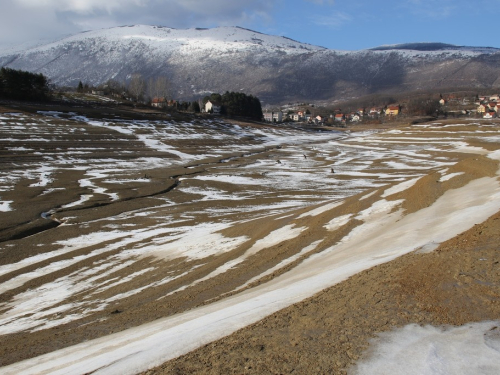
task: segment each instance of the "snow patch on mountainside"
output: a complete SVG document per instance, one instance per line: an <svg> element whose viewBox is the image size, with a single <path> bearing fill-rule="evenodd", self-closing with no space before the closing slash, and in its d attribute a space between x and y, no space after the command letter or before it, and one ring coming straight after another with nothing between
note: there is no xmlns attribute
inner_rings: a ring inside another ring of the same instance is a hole
<svg viewBox="0 0 500 375"><path fill-rule="evenodd" d="M112 49L116 43L125 44L140 42L153 51L160 52L178 50L188 53L194 51L215 50L219 52L238 52L256 48L269 50L280 50L286 53L297 54L321 50L325 48L306 44L282 37L263 34L238 27L222 27L210 29L175 29L164 27L140 25L134 25L91 31L74 35L52 43L26 50L25 53L47 52L65 45L80 43L84 49L89 45L93 45L95 41L99 41L99 48Z"/></svg>
<svg viewBox="0 0 500 375"><path fill-rule="evenodd" d="M239 27L221 27L209 29L194 28L190 29L175 29L161 26L133 25L84 32L50 43L26 49L21 53L46 53L52 50L71 45L79 44L81 49L88 49L94 46L98 50L113 50L118 44L123 45L138 43L142 44L151 51L158 53L178 51L186 54L210 50L225 53L245 52L257 49L272 52L280 51L287 54L301 54L322 51L334 52L341 55L347 55L355 53L374 53L379 54L396 53L410 57L418 57L429 56L438 57L459 55L467 57L498 52L498 49L483 47L468 47L445 45L442 49L428 50L420 48L411 49L411 45L402 45L384 46L371 49L356 51L349 51L331 50L321 47L303 43L284 37L264 34ZM11 54L13 50L0 51L0 56Z"/></svg>
<svg viewBox="0 0 500 375"><path fill-rule="evenodd" d="M139 73L146 79L164 76L171 80L172 96L180 100L192 100L211 92L242 91L257 96L263 103L270 104L308 100L329 100L360 96L384 91L413 90L429 87L436 88L436 82L443 87L453 87L458 81L462 86L487 87L500 76L497 69L500 49L419 43L354 51L340 51L302 43L284 37L268 35L238 27L222 27L210 29L175 29L156 26L134 25L91 31L64 38L59 41L16 52L0 51L0 66L42 73L57 85L76 87L79 81L97 86L111 79L127 83L133 73Z"/></svg>

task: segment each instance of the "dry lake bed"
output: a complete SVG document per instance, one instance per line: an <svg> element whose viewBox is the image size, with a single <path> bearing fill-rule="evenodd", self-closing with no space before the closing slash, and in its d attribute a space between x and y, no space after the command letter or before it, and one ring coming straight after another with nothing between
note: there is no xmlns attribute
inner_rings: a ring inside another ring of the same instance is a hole
<svg viewBox="0 0 500 375"><path fill-rule="evenodd" d="M500 270L498 250L500 199L500 122L471 119L444 120L415 125L400 125L385 129L342 132L237 122L221 118L118 111L112 108L41 108L31 111L0 106L0 374L56 374L215 373L397 373L409 365L400 359L413 357L415 373L456 373L453 366L475 373L491 374L500 372L499 298L500 294Z"/></svg>

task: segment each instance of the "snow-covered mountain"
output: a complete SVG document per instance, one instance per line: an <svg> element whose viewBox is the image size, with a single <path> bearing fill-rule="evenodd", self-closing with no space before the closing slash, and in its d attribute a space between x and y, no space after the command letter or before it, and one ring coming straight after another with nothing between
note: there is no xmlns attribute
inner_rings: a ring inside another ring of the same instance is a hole
<svg viewBox="0 0 500 375"><path fill-rule="evenodd" d="M379 92L395 92L419 89L473 86L478 88L496 86L500 77L500 50L493 48L461 47L437 43L420 43L381 47L359 51L337 51L302 43L283 37L267 35L237 27L223 27L211 29L193 29L181 30L161 27L139 25L113 28L82 33L48 44L16 52L0 51L0 66L43 73L56 84L76 86L79 81L97 85L112 79L125 82L134 73L140 73L145 77L166 76L170 79L176 98L191 99L210 92L239 91L255 94L266 103L274 103L299 100L325 100L343 97L350 97Z"/></svg>

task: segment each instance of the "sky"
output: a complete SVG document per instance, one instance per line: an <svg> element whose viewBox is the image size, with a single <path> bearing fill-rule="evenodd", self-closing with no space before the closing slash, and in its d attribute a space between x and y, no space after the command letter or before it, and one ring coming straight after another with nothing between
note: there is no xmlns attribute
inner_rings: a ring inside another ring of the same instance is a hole
<svg viewBox="0 0 500 375"><path fill-rule="evenodd" d="M0 47L28 44L42 40L53 40L84 31L126 25L141 24L183 28L229 26L240 26L268 34L284 36L302 42L339 50L358 50L382 45L415 42L440 42L461 45L491 47L500 47L500 39L494 37L494 16L500 4L500 0L384 0L380 1L366 0L249 0L243 1L225 0L7 0L1 0L0 25Z"/></svg>

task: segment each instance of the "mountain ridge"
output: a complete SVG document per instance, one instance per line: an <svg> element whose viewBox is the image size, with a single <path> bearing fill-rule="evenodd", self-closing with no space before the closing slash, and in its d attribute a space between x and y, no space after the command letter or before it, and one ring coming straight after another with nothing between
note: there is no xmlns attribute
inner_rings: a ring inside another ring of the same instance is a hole
<svg viewBox="0 0 500 375"><path fill-rule="evenodd" d="M146 79L166 75L172 83L172 96L184 100L192 99L211 92L242 91L255 95L270 104L299 100L330 100L376 93L385 93L444 87L469 87L488 88L500 82L500 49L489 47L469 47L438 43L410 43L353 51L334 50L299 42L289 38L270 35L239 27L175 29L162 26L130 25L79 33L54 42L12 53L0 53L0 66L43 73L59 86L76 86L79 81L98 86L110 79L127 82L133 73L141 73Z"/></svg>

